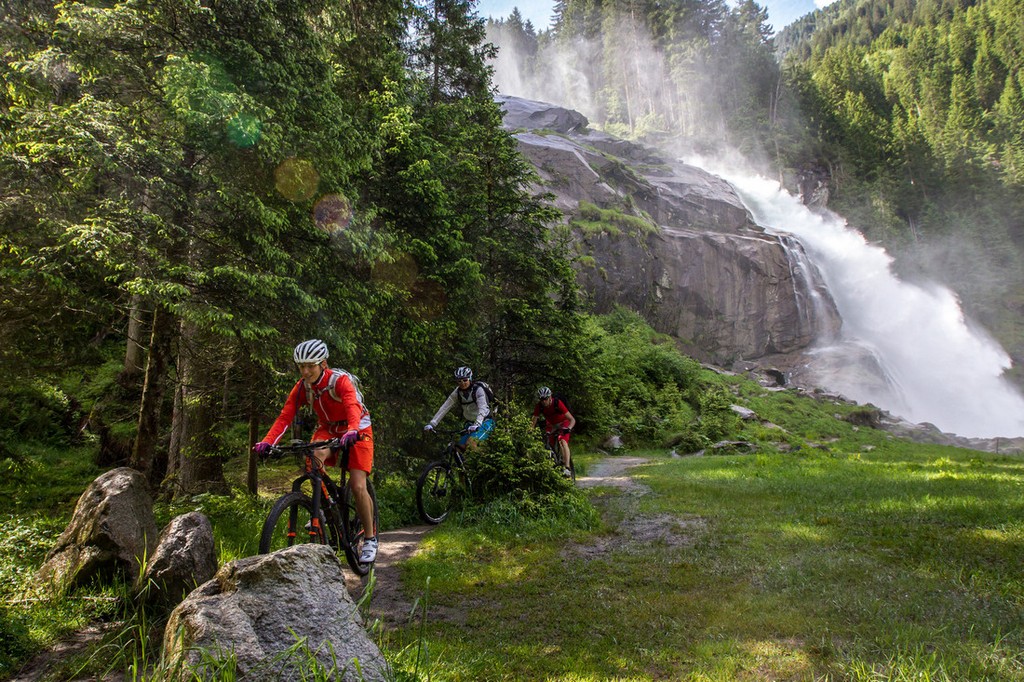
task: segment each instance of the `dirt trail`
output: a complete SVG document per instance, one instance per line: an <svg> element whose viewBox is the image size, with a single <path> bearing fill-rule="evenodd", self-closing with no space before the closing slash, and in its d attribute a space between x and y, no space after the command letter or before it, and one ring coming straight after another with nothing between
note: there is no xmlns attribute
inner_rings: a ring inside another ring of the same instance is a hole
<svg viewBox="0 0 1024 682"><path fill-rule="evenodd" d="M402 592L398 564L412 557L419 549L422 538L435 527L426 525L409 527L381 533L380 538L380 548L376 565L376 584L367 614L369 622L378 619L385 628L393 628L409 621L413 600ZM642 457L618 456L604 458L589 465L589 475L577 478L577 485L582 488L606 486L641 495L648 490L625 473L627 469L648 462ZM346 571L347 586L353 599L359 599L363 592L366 580Z"/></svg>

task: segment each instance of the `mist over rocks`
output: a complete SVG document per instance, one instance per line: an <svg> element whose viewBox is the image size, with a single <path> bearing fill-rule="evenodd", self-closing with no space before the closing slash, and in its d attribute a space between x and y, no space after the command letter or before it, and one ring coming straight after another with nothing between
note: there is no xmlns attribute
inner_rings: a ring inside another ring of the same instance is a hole
<svg viewBox="0 0 1024 682"><path fill-rule="evenodd" d="M1020 447L1015 438L993 437L1021 435L1021 399L998 377L989 377L1002 352L959 323L960 309L937 288L906 286L890 272L890 257L825 210L812 211L798 197L771 198L781 194L779 184L766 178L748 178L743 168L711 164L711 171L664 156L655 149L591 129L583 114L543 102L498 94L505 125L539 176L535 190L563 213L579 256L576 276L599 314L621 306L639 312L655 330L673 336L681 350L701 361L718 367L755 366L776 368L791 388L809 391L824 389L854 403L879 405L896 417L884 421L882 428L912 439L1006 453ZM920 349L922 333L940 341L925 344L941 357L947 372L937 374ZM813 196L817 182L800 188ZM871 287L864 287L865 273L870 273Z"/></svg>
<svg viewBox="0 0 1024 682"><path fill-rule="evenodd" d="M652 149L588 128L587 117L559 106L516 97L497 96L505 112L504 126L513 133L523 154L535 167L541 182L535 191L552 193L552 204L565 214L584 260L577 276L600 314L621 305L639 312L658 331L673 336L684 351L703 361L726 365L739 358L754 359L768 355L799 352L823 336L833 336L842 322L817 272L799 258L799 244L759 228L729 182L702 169L662 157Z"/></svg>

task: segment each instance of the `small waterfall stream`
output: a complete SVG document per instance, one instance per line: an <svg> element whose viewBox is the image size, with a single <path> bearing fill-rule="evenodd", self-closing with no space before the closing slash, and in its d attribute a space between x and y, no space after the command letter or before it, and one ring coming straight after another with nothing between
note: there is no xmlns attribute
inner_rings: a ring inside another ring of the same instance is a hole
<svg viewBox="0 0 1024 682"><path fill-rule="evenodd" d="M794 234L822 275L844 322L838 337L813 350L815 383L861 403L871 403L912 422L929 422L944 431L967 437L1014 437L1024 435L1024 398L1002 374L1011 365L1007 353L982 329L965 318L955 295L947 288L938 284L919 285L902 281L891 270L892 259L882 248L870 244L838 215L815 213L771 180L698 164L732 183L759 225L778 235Z"/></svg>

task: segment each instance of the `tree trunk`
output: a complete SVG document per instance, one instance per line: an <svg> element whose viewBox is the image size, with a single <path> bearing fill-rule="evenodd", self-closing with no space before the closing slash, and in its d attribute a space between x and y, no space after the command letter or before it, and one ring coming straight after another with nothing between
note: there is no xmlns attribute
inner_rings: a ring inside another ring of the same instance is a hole
<svg viewBox="0 0 1024 682"><path fill-rule="evenodd" d="M175 385L173 408L167 457L167 465L165 475L165 480L171 480L176 476L180 458L182 422L182 393L180 380Z"/></svg>
<svg viewBox="0 0 1024 682"><path fill-rule="evenodd" d="M154 311L147 363L142 397L140 401L137 435L133 446L130 465L145 475L152 485L154 453L158 442L160 415L163 399L167 365L173 337L175 322L174 316L160 305Z"/></svg>
<svg viewBox="0 0 1024 682"><path fill-rule="evenodd" d="M128 325L126 336L126 348L122 373L122 381L126 384L133 382L143 374L144 367L143 360L143 349L141 338L144 331L142 319L143 313L142 306L143 300L141 295L136 293L131 296Z"/></svg>
<svg viewBox="0 0 1024 682"><path fill-rule="evenodd" d="M247 489L250 494L254 496L258 493L257 456L250 446L248 452L247 465ZM251 407L248 423L248 436L247 443L251 446L259 439L259 422L258 415L254 407Z"/></svg>
<svg viewBox="0 0 1024 682"><path fill-rule="evenodd" d="M216 451L214 432L219 403L220 383L213 368L205 365L197 349L206 347L198 330L191 322L182 326L182 340L179 346L179 369L181 400L179 445L176 461L176 474L173 495L177 497L197 494L206 492L227 493L229 489L223 475L222 457Z"/></svg>

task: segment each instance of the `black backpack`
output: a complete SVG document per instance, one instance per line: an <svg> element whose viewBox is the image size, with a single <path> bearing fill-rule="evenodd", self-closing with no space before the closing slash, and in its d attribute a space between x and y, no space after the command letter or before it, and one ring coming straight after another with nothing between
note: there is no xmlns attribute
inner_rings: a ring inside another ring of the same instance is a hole
<svg viewBox="0 0 1024 682"><path fill-rule="evenodd" d="M490 411L489 417L493 418L496 416L497 408L493 391L487 382L481 381L475 381L471 384L470 391L470 395L475 396L478 387L484 391Z"/></svg>

